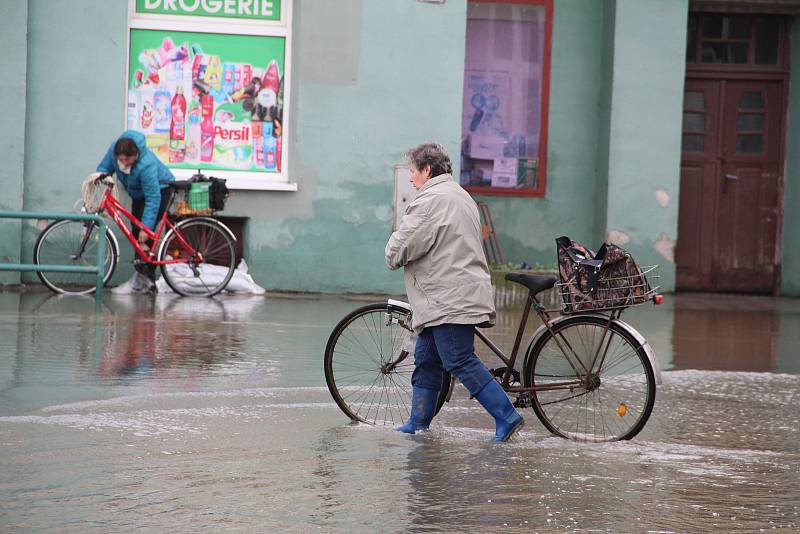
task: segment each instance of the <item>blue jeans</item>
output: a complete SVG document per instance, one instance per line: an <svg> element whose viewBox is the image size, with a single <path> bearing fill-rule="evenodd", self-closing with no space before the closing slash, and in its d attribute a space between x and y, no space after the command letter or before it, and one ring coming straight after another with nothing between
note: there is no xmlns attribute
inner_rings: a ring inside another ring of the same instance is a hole
<svg viewBox="0 0 800 534"><path fill-rule="evenodd" d="M442 324L424 329L418 338L415 349L415 368L412 375L412 386L435 390L440 390L442 386L443 370L446 370L460 380L473 397L477 394L494 378L474 352L474 325Z"/></svg>

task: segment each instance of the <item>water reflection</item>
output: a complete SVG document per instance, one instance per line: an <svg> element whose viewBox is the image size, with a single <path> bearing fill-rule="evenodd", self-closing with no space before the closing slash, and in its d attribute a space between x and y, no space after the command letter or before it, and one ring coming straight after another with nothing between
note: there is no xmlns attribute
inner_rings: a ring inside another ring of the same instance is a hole
<svg viewBox="0 0 800 534"><path fill-rule="evenodd" d="M160 376L177 367L192 367L199 373L209 366L231 364L242 355L245 340L242 317L246 317L249 310L263 302L263 298L255 299L235 299L228 301L205 298L185 298L174 295L161 295L154 299L130 295L113 296L109 303L118 331L107 346L101 348L102 355L98 369L99 375L104 377L123 376Z"/></svg>

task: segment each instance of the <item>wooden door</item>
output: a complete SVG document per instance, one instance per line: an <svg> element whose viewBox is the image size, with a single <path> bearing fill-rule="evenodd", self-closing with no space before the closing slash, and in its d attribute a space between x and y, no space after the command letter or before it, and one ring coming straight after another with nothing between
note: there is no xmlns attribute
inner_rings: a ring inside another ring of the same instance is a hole
<svg viewBox="0 0 800 534"><path fill-rule="evenodd" d="M779 274L778 229L780 194L779 170L782 138L783 85L781 81L744 81L707 79L686 81L684 101L683 148L681 171L678 242L676 253L678 290L772 293L776 288Z"/></svg>

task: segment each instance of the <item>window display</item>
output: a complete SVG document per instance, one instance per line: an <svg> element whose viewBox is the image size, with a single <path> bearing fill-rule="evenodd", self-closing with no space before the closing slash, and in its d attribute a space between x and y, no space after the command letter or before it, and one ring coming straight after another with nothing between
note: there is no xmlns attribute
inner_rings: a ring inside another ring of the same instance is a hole
<svg viewBox="0 0 800 534"><path fill-rule="evenodd" d="M544 171L547 98L545 81L548 77L550 1L532 1L525 3L493 3L471 2L468 8L462 125L461 184L473 193L542 195L544 191Z"/></svg>

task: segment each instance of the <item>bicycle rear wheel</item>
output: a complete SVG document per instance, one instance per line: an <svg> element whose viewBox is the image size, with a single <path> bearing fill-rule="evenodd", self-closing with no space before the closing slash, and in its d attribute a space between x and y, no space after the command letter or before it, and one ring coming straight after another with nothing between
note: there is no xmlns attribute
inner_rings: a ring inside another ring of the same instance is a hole
<svg viewBox="0 0 800 534"><path fill-rule="evenodd" d="M653 369L644 349L625 329L616 323L608 324L608 319L602 316L574 316L556 324L538 339L526 359L524 378L527 387L549 388L533 392L533 411L549 431L562 437L579 441L614 441L631 439L644 427L652 411L655 400L655 379Z"/></svg>
<svg viewBox="0 0 800 534"><path fill-rule="evenodd" d="M409 418L412 392L411 377L414 367L413 347L407 352L403 350L404 342L410 333L410 317L407 313L393 311L388 315L388 303L374 303L357 309L346 316L337 324L329 338L325 351L324 366L326 380L329 390L340 409L352 420L377 425L400 425ZM435 413L438 413L448 396L451 383L450 375L445 371ZM389 316L397 321L388 321Z"/></svg>
<svg viewBox="0 0 800 534"><path fill-rule="evenodd" d="M213 219L195 219L183 220L165 236L160 248L159 259L163 261L180 260L181 262L161 265L161 272L166 282L173 291L184 296L214 296L225 288L233 275L235 268L235 257L234 240L226 229ZM192 248L186 248L180 237Z"/></svg>
<svg viewBox="0 0 800 534"><path fill-rule="evenodd" d="M35 265L69 265L85 267L96 267L100 233L98 225L92 221L84 221L63 219L52 222L40 233L34 246L33 261ZM49 272L37 271L37 275L44 284L55 292L64 294L81 295L93 293L96 287L96 275L91 273L59 272ZM105 235L105 250L103 283L106 284L112 276L118 262L118 249L107 228Z"/></svg>

